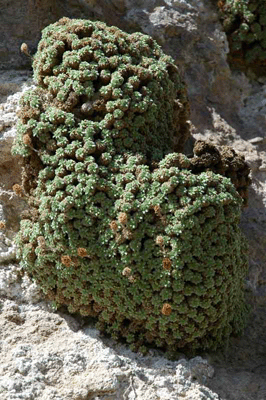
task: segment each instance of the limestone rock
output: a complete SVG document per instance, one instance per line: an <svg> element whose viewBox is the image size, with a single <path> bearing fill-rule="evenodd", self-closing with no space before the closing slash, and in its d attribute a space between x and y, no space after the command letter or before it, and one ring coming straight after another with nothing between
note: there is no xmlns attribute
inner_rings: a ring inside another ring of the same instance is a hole
<svg viewBox="0 0 266 400"><path fill-rule="evenodd" d="M205 359L198 357L176 361L170 361L164 358L155 350L145 357L131 352L125 345L115 343L111 340L100 336L99 332L90 324L82 325L82 321L61 312L54 313L50 304L43 301L41 295L37 296L37 291L32 290L28 296L18 297L17 292L24 293L27 285L29 291L32 284L14 276L12 267L6 269L6 277L9 272L9 279L3 280L3 272L0 276L1 288L0 328L1 336L0 356L1 360L0 371L0 384L1 400L30 399L46 400L51 399L60 400L103 399L118 400L138 398L148 400L159 398L163 400L175 400L178 394L184 399L197 400L218 400L219 396L204 386L213 376L214 370Z"/></svg>
<svg viewBox="0 0 266 400"><path fill-rule="evenodd" d="M14 245L11 241L19 227L20 214L27 206L25 202L15 194L12 188L15 184L19 184L21 180L21 173L20 160L11 155L11 148L16 132L17 110L18 110L20 97L24 91L32 85L32 81L29 78L29 73L17 73L13 71L1 73L0 84L0 99L2 103L0 105L0 194L0 219L2 227L0 231L0 263L14 260L15 256L15 252Z"/></svg>

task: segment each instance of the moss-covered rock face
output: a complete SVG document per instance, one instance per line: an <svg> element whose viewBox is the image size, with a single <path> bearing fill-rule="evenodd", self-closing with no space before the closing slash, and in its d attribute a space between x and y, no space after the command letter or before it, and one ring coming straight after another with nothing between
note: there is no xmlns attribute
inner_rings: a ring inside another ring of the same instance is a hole
<svg viewBox="0 0 266 400"><path fill-rule="evenodd" d="M242 199L229 179L213 172L191 171L192 161L174 150L182 146L188 135L187 120L187 100L178 72L171 59L165 56L153 39L139 33L130 35L96 22L63 19L45 29L34 62L35 77L40 86L24 96L14 153L22 155L24 160L23 188L32 207L31 214L23 219L17 239L19 256L25 269L39 284L45 293L58 304L68 305L69 311L97 317L99 328L110 333L115 337L125 337L135 350L146 343L169 348L205 348L218 346L233 332L241 330L245 317L243 290L244 279L247 269L246 244L238 226Z"/></svg>
<svg viewBox="0 0 266 400"><path fill-rule="evenodd" d="M221 0L217 3L220 8L223 25L229 39L232 61L234 63L239 67L248 67L255 71L259 75L265 75L266 45L266 13L265 0Z"/></svg>

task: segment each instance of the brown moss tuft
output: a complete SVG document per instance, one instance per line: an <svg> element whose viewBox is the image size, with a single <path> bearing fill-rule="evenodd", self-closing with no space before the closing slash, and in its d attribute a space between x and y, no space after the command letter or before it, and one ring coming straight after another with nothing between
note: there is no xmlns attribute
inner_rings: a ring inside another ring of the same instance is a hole
<svg viewBox="0 0 266 400"><path fill-rule="evenodd" d="M163 315L170 315L172 311L171 305L167 303L166 302L163 306L161 311Z"/></svg>
<svg viewBox="0 0 266 400"><path fill-rule="evenodd" d="M131 268L127 267L125 267L122 272L122 275L125 276L129 277L131 274Z"/></svg>
<svg viewBox="0 0 266 400"><path fill-rule="evenodd" d="M123 228L122 231L122 235L124 239L130 239L128 240L132 239L133 235L131 231L129 229Z"/></svg>
<svg viewBox="0 0 266 400"><path fill-rule="evenodd" d="M72 263L71 257L67 255L63 255L62 257L61 255L61 261L65 266L70 267L70 266Z"/></svg>
<svg viewBox="0 0 266 400"><path fill-rule="evenodd" d="M154 211L157 216L161 216L161 207L158 205L156 205L152 208L154 208Z"/></svg>
<svg viewBox="0 0 266 400"><path fill-rule="evenodd" d="M163 261L163 269L168 270L172 269L171 268L172 263L170 259L168 258L164 258Z"/></svg>
<svg viewBox="0 0 266 400"><path fill-rule="evenodd" d="M163 237L159 235L159 236L156 237L156 244L160 246L163 246L164 245L164 241Z"/></svg>
<svg viewBox="0 0 266 400"><path fill-rule="evenodd" d="M0 220L0 230L4 230L6 227L6 225L4 221L2 220Z"/></svg>
<svg viewBox="0 0 266 400"><path fill-rule="evenodd" d="M31 138L29 134L25 134L24 136L23 134L23 143L29 146L32 146L32 142Z"/></svg>
<svg viewBox="0 0 266 400"><path fill-rule="evenodd" d="M22 187L18 184L14 184L12 188L16 195L21 196L23 195L23 191Z"/></svg>
<svg viewBox="0 0 266 400"><path fill-rule="evenodd" d="M88 256L87 250L84 248L78 248L77 250L78 254L80 257L84 257Z"/></svg>
<svg viewBox="0 0 266 400"><path fill-rule="evenodd" d="M118 227L117 222L113 220L114 221L111 221L109 225L111 229L111 230L116 231L117 231Z"/></svg>
<svg viewBox="0 0 266 400"><path fill-rule="evenodd" d="M194 154L193 158L189 159L190 163L189 169L191 169L193 173L198 174L204 171L211 171L215 173L229 178L242 198L243 200L243 207L248 206L248 188L251 183L250 172L250 168L245 160L244 156L235 152L235 150L229 146L222 146L219 148L206 141L199 140L195 142L193 150Z"/></svg>
<svg viewBox="0 0 266 400"><path fill-rule="evenodd" d="M37 240L38 244L42 249L46 247L46 245L45 238L43 236L39 236L38 238L37 236Z"/></svg>
<svg viewBox="0 0 266 400"><path fill-rule="evenodd" d="M121 212L118 216L118 221L123 225L127 223L128 219L127 214L123 212Z"/></svg>
<svg viewBox="0 0 266 400"><path fill-rule="evenodd" d="M31 56L29 52L28 45L26 43L22 43L20 48L21 52L27 56L31 57Z"/></svg>

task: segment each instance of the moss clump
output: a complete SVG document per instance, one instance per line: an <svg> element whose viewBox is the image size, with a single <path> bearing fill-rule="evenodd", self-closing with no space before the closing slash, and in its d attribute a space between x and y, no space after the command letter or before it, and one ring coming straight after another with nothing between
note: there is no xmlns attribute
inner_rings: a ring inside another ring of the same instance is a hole
<svg viewBox="0 0 266 400"><path fill-rule="evenodd" d="M248 206L248 190L251 180L249 176L250 168L245 161L244 156L238 154L229 146L221 146L220 150L212 144L198 139L193 147L194 157L189 160L190 164L188 168L195 173L199 173L205 171L211 171L229 178L234 185L243 200L243 207Z"/></svg>
<svg viewBox="0 0 266 400"><path fill-rule="evenodd" d="M43 32L33 64L35 81L47 92L53 95L53 104L64 111L71 112L79 120L91 120L91 125L97 130L104 131L107 136L113 139L116 152L125 150L133 152L141 151L154 159L160 160L168 150L181 150L189 134L187 122L188 108L185 89L180 79L177 68L170 57L163 54L160 47L151 37L138 32L130 35L114 27L108 27L103 23L63 18L58 22L47 27Z"/></svg>
<svg viewBox="0 0 266 400"><path fill-rule="evenodd" d="M221 11L221 20L222 18L224 28L228 36L231 53L231 59L232 63L241 68L249 68L259 75L265 75L266 45L266 9L264 0L222 0L217 3Z"/></svg>
<svg viewBox="0 0 266 400"><path fill-rule="evenodd" d="M32 207L32 213L21 221L21 228L17 238L18 254L26 271L36 280L48 297L57 303L67 305L70 311L97 317L99 328L110 333L115 337L124 337L136 350L146 342L171 349L178 347L202 348L215 347L220 344L233 332L241 330L245 317L243 282L247 269L246 244L238 226L242 201L231 180L211 171L192 171L192 160L175 151L182 147L188 135L187 104L184 87L171 58L165 56L158 45L149 37L140 33L129 35L99 22L63 19L45 29L34 62L34 71L39 87L23 96L18 136L13 151L24 159L23 188Z"/></svg>

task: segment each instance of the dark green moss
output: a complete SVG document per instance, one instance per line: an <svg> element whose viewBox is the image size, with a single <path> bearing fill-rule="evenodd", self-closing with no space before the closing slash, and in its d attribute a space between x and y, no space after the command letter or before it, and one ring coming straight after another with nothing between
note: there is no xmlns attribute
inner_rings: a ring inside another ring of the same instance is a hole
<svg viewBox="0 0 266 400"><path fill-rule="evenodd" d="M230 57L232 64L240 68L250 68L258 75L265 75L266 45L266 9L264 0L222 0L218 2L221 12L221 17L225 31L228 36L231 54Z"/></svg>
<svg viewBox="0 0 266 400"><path fill-rule="evenodd" d="M187 112L188 108L184 87L172 59L164 55L154 39L139 33L128 35L115 28L97 22L63 19L45 29L34 60L34 74L39 86L23 97L17 139L13 151L24 158L23 188L31 203L34 217L22 220L20 232L17 237L18 255L25 270L33 277L50 299L68 306L70 312L98 317L98 327L117 337L123 337L136 349L147 343L170 348L214 348L244 323L245 307L243 295L244 278L247 271L246 243L238 227L242 200L231 180L213 172L199 170L196 162L175 151L181 149L188 136Z"/></svg>

